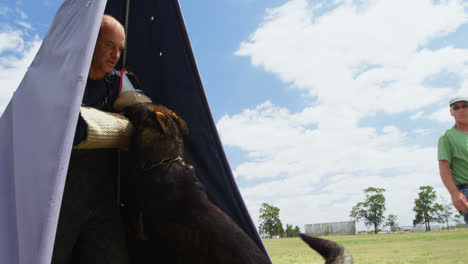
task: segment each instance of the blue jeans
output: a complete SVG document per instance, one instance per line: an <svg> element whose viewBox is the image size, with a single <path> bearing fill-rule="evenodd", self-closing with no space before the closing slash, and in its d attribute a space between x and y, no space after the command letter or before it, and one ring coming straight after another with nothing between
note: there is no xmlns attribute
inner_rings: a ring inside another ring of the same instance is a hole
<svg viewBox="0 0 468 264"><path fill-rule="evenodd" d="M465 223L466 224L468 225L468 214L461 211L460 210L460 214L464 217ZM460 192L464 194L467 198L468 200L468 189L459 189Z"/></svg>

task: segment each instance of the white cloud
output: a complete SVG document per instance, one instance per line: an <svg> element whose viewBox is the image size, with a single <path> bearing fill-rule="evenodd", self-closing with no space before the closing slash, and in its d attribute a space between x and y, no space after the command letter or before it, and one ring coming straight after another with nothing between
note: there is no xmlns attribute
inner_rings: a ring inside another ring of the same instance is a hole
<svg viewBox="0 0 468 264"><path fill-rule="evenodd" d="M0 35L0 54L1 54L6 51L17 52L21 52L24 48L24 44L23 35L21 31L9 29L10 28L5 28L2 30L1 28Z"/></svg>
<svg viewBox="0 0 468 264"><path fill-rule="evenodd" d="M316 97L315 104L295 113L268 102L240 113L223 116L217 123L223 143L228 147L238 148L248 153L249 161L235 166L234 175L250 183L241 189L254 220L258 219L258 208L262 202L270 202L282 209L283 222L301 226L306 223L346 220L353 205L362 200L362 190L369 186L385 188L387 192L387 208L389 213L397 214L401 224L410 225L413 217L411 209L419 187L425 185L440 186L441 182L438 176L436 146L411 145L405 128L383 123L382 128L359 125L362 118L376 115L378 111L390 115L397 113L408 113L408 119L416 120L423 116L423 108L445 102L454 93L468 90L468 50L449 45L438 49L430 49L426 45L438 38L442 38L468 22L465 4L460 1L441 1L439 5L427 0L363 1L362 6L353 1L339 1L341 6L321 14L320 4L314 6L305 0L293 0L280 7L267 10L265 20L240 47L236 55L250 57L252 64L275 74L292 88L301 89ZM441 72L453 73L461 77L462 87L458 92L454 87L433 88L423 84L426 79ZM452 121L447 107L428 115L429 119L445 122ZM429 134L428 130L411 130L411 134Z"/></svg>
<svg viewBox="0 0 468 264"><path fill-rule="evenodd" d="M315 17L313 8L304 0L293 0L278 8L269 10L265 22L251 36L249 41L243 42L236 54L250 57L254 65L261 66L266 70L278 74L282 80L298 88L306 90L312 95L317 95L320 103L332 104L348 101L359 111L359 115L366 115L377 110L382 110L392 113L410 110L435 102L448 95L452 89L437 89L421 85L424 78L448 68L457 71L467 70L464 62L468 60L468 51L451 47L435 51L419 49L435 36L444 36L468 20L461 3L452 0L443 5L433 5L431 1L371 1L363 11L350 4L343 5L321 16ZM355 76L365 65L373 65L378 66ZM391 83L383 88L379 85L386 82ZM414 103L414 98L419 98L418 102Z"/></svg>
<svg viewBox="0 0 468 264"><path fill-rule="evenodd" d="M440 122L449 123L454 123L454 120L450 113L449 106L442 108L432 113L429 117L430 119L435 120Z"/></svg>
<svg viewBox="0 0 468 264"><path fill-rule="evenodd" d="M16 8L16 11L18 15L19 15L21 19L27 19L28 17L28 16L25 12L18 8Z"/></svg>
<svg viewBox="0 0 468 264"><path fill-rule="evenodd" d="M20 83L27 69L31 63L42 42L37 36L31 40L25 41L21 32L22 31L4 30L4 31L0 33L0 87L3 87L0 90L0 115L2 114L6 107L14 92ZM6 56L5 52L10 52Z"/></svg>
<svg viewBox="0 0 468 264"><path fill-rule="evenodd" d="M237 147L249 153L250 161L235 167L235 175L249 181L260 181L260 183L252 186L241 188L242 193L253 208L265 201L270 200L282 205L281 209L290 213L285 221L297 225L302 225L312 211L305 211L298 206L313 198L317 205L311 204L307 207L321 213L315 216L317 221L339 221L347 218L352 205L358 202L358 195L365 187L374 186L394 190L394 185L401 186L400 190L394 191L411 193L422 184L440 184L437 174L435 147L427 148L404 146L407 135L394 126L385 126L381 131L368 127L358 127L356 123L339 122L339 120L330 121L323 107L309 108L299 113L291 113L268 102L252 110L248 110L233 116L226 115L218 121L218 126L223 142L226 146ZM410 209L401 206L392 209L408 222ZM308 128L308 124L317 122L317 128ZM342 111L342 118L347 120L346 111ZM299 210L292 214L293 208ZM413 180L407 177L412 174ZM339 213L331 213L339 209Z"/></svg>
<svg viewBox="0 0 468 264"><path fill-rule="evenodd" d="M411 120L415 120L419 119L423 116L424 112L422 111L420 111L410 117Z"/></svg>
<svg viewBox="0 0 468 264"><path fill-rule="evenodd" d="M426 135L431 134L431 130L427 129L416 129L411 132L418 135Z"/></svg>
<svg viewBox="0 0 468 264"><path fill-rule="evenodd" d="M42 42L36 34L32 33L33 26L27 21L28 16L24 11L19 8L0 7L0 16L7 16L9 22L5 23L0 23L0 87L0 115L2 114L16 89L19 85L23 77L39 48ZM15 5L21 5L22 1L17 1Z"/></svg>
<svg viewBox="0 0 468 264"><path fill-rule="evenodd" d="M16 21L15 23L27 29L32 29L32 28L31 24L28 23L24 21Z"/></svg>

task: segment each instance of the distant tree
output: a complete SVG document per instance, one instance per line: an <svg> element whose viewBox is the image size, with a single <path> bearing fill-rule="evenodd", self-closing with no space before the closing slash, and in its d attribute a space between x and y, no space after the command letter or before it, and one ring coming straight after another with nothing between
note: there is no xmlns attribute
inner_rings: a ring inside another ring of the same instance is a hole
<svg viewBox="0 0 468 264"><path fill-rule="evenodd" d="M289 237L295 237L299 236L300 230L301 229L297 226L293 228L293 226L288 224L286 226L286 236Z"/></svg>
<svg viewBox="0 0 468 264"><path fill-rule="evenodd" d="M286 228L285 232L287 237L293 237L294 235L294 230L292 225L288 224L286 224Z"/></svg>
<svg viewBox="0 0 468 264"><path fill-rule="evenodd" d="M453 220L451 218L454 213L452 204L448 203L446 203L442 205L441 204L439 208L438 206L437 215L438 221L436 221L443 224L445 223L447 227L447 231L449 231L449 221Z"/></svg>
<svg viewBox="0 0 468 264"><path fill-rule="evenodd" d="M439 211L442 210L442 206L436 202L437 196L435 190L430 186L421 186L419 189L418 197L415 201L415 205L413 210L416 214L413 221L413 225L424 223L427 232L431 230L430 226L430 222L439 222L440 220L439 216Z"/></svg>
<svg viewBox="0 0 468 264"><path fill-rule="evenodd" d="M260 223L260 228L259 226L260 233L265 234L272 236L277 235L284 233L284 230L280 218L279 220L279 215L280 209L277 207L270 205L266 203L262 203L259 213L260 213L259 221Z"/></svg>
<svg viewBox="0 0 468 264"><path fill-rule="evenodd" d="M350 213L350 217L352 217L357 221L362 219L367 226L374 226L374 231L377 235L379 226L384 220L384 213L386 209L385 204L385 197L383 193L386 189L369 187L364 190L366 197L364 202L360 202L353 207Z"/></svg>
<svg viewBox="0 0 468 264"><path fill-rule="evenodd" d="M294 232L296 235L294 236L299 236L300 232L300 228L297 226L295 226L294 231Z"/></svg>
<svg viewBox="0 0 468 264"><path fill-rule="evenodd" d="M389 227L392 232L400 230L399 229L397 222L397 216L392 214L389 214L387 218L384 226L385 226Z"/></svg>
<svg viewBox="0 0 468 264"><path fill-rule="evenodd" d="M464 220L463 216L457 213L456 213L451 220L455 222L457 224L464 224Z"/></svg>
<svg viewBox="0 0 468 264"><path fill-rule="evenodd" d="M288 224L286 224L286 230L285 230L287 238L288 237L293 237L293 229L292 225Z"/></svg>

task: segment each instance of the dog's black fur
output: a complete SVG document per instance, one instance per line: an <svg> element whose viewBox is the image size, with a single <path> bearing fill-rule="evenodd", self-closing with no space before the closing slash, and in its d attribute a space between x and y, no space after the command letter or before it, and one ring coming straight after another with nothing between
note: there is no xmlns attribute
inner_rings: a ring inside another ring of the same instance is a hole
<svg viewBox="0 0 468 264"><path fill-rule="evenodd" d="M197 178L193 167L181 159L175 160L178 156L183 156L183 146L182 135L187 133L187 128L185 122L173 112L163 106L146 104L141 104L124 111L124 115L132 122L134 130L130 148L130 156L133 160L134 172L132 176L135 182L138 209L133 221L137 227L133 229L134 239L147 240L152 244L161 248L169 263L225 263L229 264L270 263L269 259L247 235L224 213L208 200L205 190ZM166 163L154 166L167 158L171 159Z"/></svg>
<svg viewBox="0 0 468 264"><path fill-rule="evenodd" d="M203 263L208 264L223 263L228 264L271 263L267 255L229 217L209 200L203 186L196 177L194 168L183 160L183 141L182 136L188 133L185 121L176 114L162 105L144 104L139 104L124 110L124 114L133 124L134 130L130 147L130 155L132 159L135 194L134 208L130 222L134 228L130 230L130 237L135 241L145 241L151 245L162 249L169 263ZM302 234L306 242L312 247L318 248L320 254L337 255L333 253L329 254L326 252L339 252L333 248L336 243L332 242L328 244ZM346 263L344 262L326 262L330 263ZM337 246L338 250L344 249Z"/></svg>

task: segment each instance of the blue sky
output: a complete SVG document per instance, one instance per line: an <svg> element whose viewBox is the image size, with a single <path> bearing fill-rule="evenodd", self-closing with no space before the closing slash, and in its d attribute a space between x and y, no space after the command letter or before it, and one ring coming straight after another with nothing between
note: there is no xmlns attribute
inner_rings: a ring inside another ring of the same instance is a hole
<svg viewBox="0 0 468 264"><path fill-rule="evenodd" d="M201 1L180 0L183 13L205 90L233 172L254 221L258 222L258 211L262 201L280 207L282 222L302 227L306 224L347 220L352 206L363 199L362 190L370 186L386 189L387 213L396 214L401 225L411 225L414 216L412 209L420 185L431 185L449 202L449 196L440 181L437 165L437 140L442 132L453 125L448 106L449 97L468 94L468 1L448 0L391 0L335 0L331 1L305 0L208 0ZM3 111L29 65L62 1L56 0L0 0L0 113Z"/></svg>

